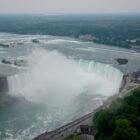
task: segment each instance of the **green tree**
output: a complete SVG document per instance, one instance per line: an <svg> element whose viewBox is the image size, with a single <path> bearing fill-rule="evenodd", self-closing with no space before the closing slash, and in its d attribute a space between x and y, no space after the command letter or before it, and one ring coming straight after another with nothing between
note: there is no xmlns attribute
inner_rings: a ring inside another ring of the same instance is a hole
<svg viewBox="0 0 140 140"><path fill-rule="evenodd" d="M107 109L100 110L97 114L96 118L95 119L95 123L98 129L98 132L95 137L98 140L140 140L140 133L137 132L140 132L140 98L140 88L138 88L131 93L131 94L129 93L124 99L118 100L117 100L111 104L109 108Z"/></svg>
<svg viewBox="0 0 140 140"><path fill-rule="evenodd" d="M124 129L122 128L117 127L114 132L112 138L112 140L128 140L126 138L126 134Z"/></svg>
<svg viewBox="0 0 140 140"><path fill-rule="evenodd" d="M131 122L129 120L123 119L118 119L120 120L116 120L115 123L116 127L123 128L123 129L127 128L131 126Z"/></svg>
<svg viewBox="0 0 140 140"><path fill-rule="evenodd" d="M81 138L77 136L74 136L72 140L81 140Z"/></svg>
<svg viewBox="0 0 140 140"><path fill-rule="evenodd" d="M101 110L101 111L96 121L97 122L95 122L97 127L100 131L107 132L109 128L109 122L111 118L111 114L109 110Z"/></svg>
<svg viewBox="0 0 140 140"><path fill-rule="evenodd" d="M66 137L61 140L80 140L82 139L78 136L70 135Z"/></svg>
<svg viewBox="0 0 140 140"><path fill-rule="evenodd" d="M127 138L127 140L137 140L138 136L137 129L132 127L131 127L129 128L128 128L125 130Z"/></svg>
<svg viewBox="0 0 140 140"><path fill-rule="evenodd" d="M114 132L112 138L112 140L137 140L138 138L137 129L136 128L130 127L126 129L121 128L117 127Z"/></svg>
<svg viewBox="0 0 140 140"><path fill-rule="evenodd" d="M133 93L134 96L140 98L140 87L136 89L135 89Z"/></svg>

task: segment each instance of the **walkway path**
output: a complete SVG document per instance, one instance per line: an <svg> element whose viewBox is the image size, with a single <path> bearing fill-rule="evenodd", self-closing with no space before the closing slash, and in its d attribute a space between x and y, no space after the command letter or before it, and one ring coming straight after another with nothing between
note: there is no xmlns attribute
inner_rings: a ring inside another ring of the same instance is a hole
<svg viewBox="0 0 140 140"><path fill-rule="evenodd" d="M93 117L95 113L96 112L91 112L93 113L90 113L81 118L74 121L70 123L68 123L68 124L53 131L49 132L47 132L35 138L34 140L60 140L66 136L70 135L70 134L74 133L78 126L82 125L86 125L92 122Z"/></svg>

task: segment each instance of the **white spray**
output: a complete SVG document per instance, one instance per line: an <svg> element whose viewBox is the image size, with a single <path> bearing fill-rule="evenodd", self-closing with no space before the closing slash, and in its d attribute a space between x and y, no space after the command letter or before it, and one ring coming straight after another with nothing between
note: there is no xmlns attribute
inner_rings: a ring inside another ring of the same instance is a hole
<svg viewBox="0 0 140 140"><path fill-rule="evenodd" d="M61 106L65 106L69 104L76 96L82 93L99 94L106 96L112 95L118 92L122 79L122 73L111 66L99 63L92 61L87 61L81 60L77 61L68 59L63 55L58 52L54 51L50 52L43 49L35 49L29 57L29 65L27 69L27 72L20 74L15 75L8 78L9 84L10 94L16 95L20 94L28 100L36 102L44 103L48 105Z"/></svg>

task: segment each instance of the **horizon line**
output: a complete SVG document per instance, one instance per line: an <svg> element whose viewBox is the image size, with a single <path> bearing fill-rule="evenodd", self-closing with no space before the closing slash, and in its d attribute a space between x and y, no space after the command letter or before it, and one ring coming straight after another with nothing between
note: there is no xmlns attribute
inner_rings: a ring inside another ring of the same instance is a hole
<svg viewBox="0 0 140 140"><path fill-rule="evenodd" d="M44 15L49 16L52 15L50 16L64 15L136 15L140 14L140 12L115 12L111 13L0 13L0 15L43 15L46 16Z"/></svg>

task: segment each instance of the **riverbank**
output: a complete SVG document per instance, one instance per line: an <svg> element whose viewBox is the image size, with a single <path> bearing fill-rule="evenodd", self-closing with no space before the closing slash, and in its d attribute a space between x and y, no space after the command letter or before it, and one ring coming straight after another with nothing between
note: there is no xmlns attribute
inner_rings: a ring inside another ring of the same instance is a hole
<svg viewBox="0 0 140 140"><path fill-rule="evenodd" d="M123 87L120 91L120 93L113 96L108 99L104 102L102 106L97 109L89 114L86 115L81 118L74 121L62 127L50 132L46 132L35 138L33 139L36 140L46 140L44 139L51 140L60 140L65 137L71 135L69 134L74 134L78 128L82 125L88 125L93 122L92 121L94 117L94 115L100 110L98 109L104 108L108 108L112 102L113 101L117 99L119 96L119 98L123 98L127 93L129 93L135 89L139 87L140 87L140 82L139 80L140 76L140 72L135 72L137 73L132 73L127 75L125 78L125 82ZM95 131L96 133L96 128Z"/></svg>
<svg viewBox="0 0 140 140"><path fill-rule="evenodd" d="M94 138L97 140L101 140L105 139L110 140L139 140L140 138L140 118L139 120L140 112L140 108L139 110L140 102L140 86L136 87L133 89L129 90L126 95L122 97L124 98L116 98L109 106L105 108L101 108L96 114L93 120L93 121L95 124L96 128L98 131Z"/></svg>
<svg viewBox="0 0 140 140"><path fill-rule="evenodd" d="M86 34L84 35L79 35L79 37L74 39L78 39L82 41L86 41L93 42L99 44L108 45L108 46L121 48L119 45L106 43L107 42L97 41L97 38L96 37L91 35L92 34ZM135 46L132 44L128 47L121 47L123 48L127 48L125 49L136 51L134 52L140 53L140 46Z"/></svg>
<svg viewBox="0 0 140 140"><path fill-rule="evenodd" d="M139 41L140 37L140 33L139 30L140 26L139 22L140 18L139 14L129 15L128 14L124 15L116 14L112 15L108 14L103 15L101 14L93 14L89 15L59 15L47 16L41 15L43 16L37 15L4 15L4 19L2 14L0 17L0 32L6 32L18 34L27 34L25 35L33 34L61 36L66 36L78 38L78 37L83 38L83 36L89 40L94 40L94 42L102 44L105 44L122 48L128 48L135 47L135 48L140 45Z"/></svg>

